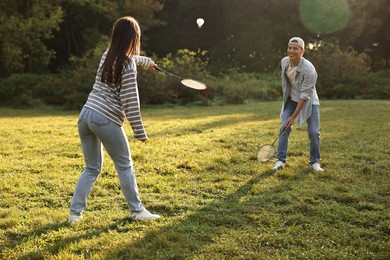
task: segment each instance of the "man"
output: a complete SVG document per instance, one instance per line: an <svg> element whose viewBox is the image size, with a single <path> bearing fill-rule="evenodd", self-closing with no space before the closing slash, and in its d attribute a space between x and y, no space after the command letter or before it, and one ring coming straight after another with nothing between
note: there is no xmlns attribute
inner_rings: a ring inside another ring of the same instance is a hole
<svg viewBox="0 0 390 260"><path fill-rule="evenodd" d="M288 139L295 119L299 128L306 120L308 127L308 133L310 141L310 168L315 172L324 171L319 164L320 158L320 126L319 99L315 87L317 79L317 74L315 68L312 63L304 58L305 44L300 37L294 37L289 40L287 52L288 56L282 59L281 63L282 75L283 103L281 113L282 123L280 131L284 132L279 136L277 161L272 169L277 170L284 167L287 159Z"/></svg>

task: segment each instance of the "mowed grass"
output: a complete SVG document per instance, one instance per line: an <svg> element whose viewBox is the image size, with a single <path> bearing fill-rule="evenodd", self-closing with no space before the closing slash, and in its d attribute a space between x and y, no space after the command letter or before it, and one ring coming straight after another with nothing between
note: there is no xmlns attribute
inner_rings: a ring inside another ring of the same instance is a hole
<svg viewBox="0 0 390 260"><path fill-rule="evenodd" d="M134 139L130 127L126 124L141 197L145 206L151 211L163 215L160 220L148 222L134 222L129 219L129 213L111 160L105 153L105 163L102 174L96 182L88 201L88 207L81 222L73 226L67 225L69 206L75 184L84 166L77 130L77 112L67 112L48 107L30 110L0 109L0 259L260 259L264 258L279 259L293 258L326 259L389 259L390 255L390 124L389 119L390 101L321 101L322 166L326 169L324 173L312 173L308 166L308 142L306 126L294 129L291 135L287 167L277 172L269 171L275 161L261 164L256 161L256 150L263 144L271 143L278 135L280 102L251 103L233 106L189 107L146 107L141 111L150 142L142 143Z"/></svg>

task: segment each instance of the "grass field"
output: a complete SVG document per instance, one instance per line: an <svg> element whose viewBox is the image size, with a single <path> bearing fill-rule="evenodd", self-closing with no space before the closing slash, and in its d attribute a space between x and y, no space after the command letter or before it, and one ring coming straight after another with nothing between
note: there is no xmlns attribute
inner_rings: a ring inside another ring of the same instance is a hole
<svg viewBox="0 0 390 260"><path fill-rule="evenodd" d="M0 109L0 259L265 259L390 259L390 123L389 119L390 101L354 101L322 101L321 106L321 128L323 173L311 173L308 167L308 142L306 127L294 128L290 141L289 159L286 168L277 172L269 171L274 162L261 164L256 161L255 152L260 145L272 142L278 135L280 102L251 103L233 106L189 107L145 107L142 112L145 126L150 140L146 144L133 139L130 127L126 124L141 196L145 206L151 211L163 215L160 220L149 222L134 222L130 220L125 200L121 193L112 162L107 155L102 173L95 185L88 201L88 207L81 222L72 226L67 224L69 205L77 179L83 168L83 159L76 126L78 113L61 111L51 107L29 110Z"/></svg>

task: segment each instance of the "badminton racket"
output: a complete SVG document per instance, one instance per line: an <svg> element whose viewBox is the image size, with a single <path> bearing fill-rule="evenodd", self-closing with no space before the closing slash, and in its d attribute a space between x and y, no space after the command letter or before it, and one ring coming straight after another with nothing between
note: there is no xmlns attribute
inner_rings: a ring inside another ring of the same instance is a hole
<svg viewBox="0 0 390 260"><path fill-rule="evenodd" d="M199 90L203 90L207 88L205 84L202 82L196 80L190 79L185 79L167 71L160 68L161 67L155 66L155 69L159 71L163 72L175 78L180 80L183 85L190 88Z"/></svg>
<svg viewBox="0 0 390 260"><path fill-rule="evenodd" d="M275 158L276 153L276 149L274 145L276 141L277 141L284 131L285 131L286 127L285 126L278 136L273 142L272 144L267 144L260 147L257 152L257 158L259 162L266 162L272 159L273 158Z"/></svg>

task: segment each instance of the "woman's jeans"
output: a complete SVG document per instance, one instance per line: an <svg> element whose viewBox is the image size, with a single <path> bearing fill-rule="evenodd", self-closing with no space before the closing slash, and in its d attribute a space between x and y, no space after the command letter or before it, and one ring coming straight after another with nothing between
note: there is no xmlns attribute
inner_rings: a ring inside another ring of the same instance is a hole
<svg viewBox="0 0 390 260"><path fill-rule="evenodd" d="M307 120L308 130L308 134L310 142L310 164L316 163L320 161L320 122L319 105L312 105L312 111L311 115ZM292 129L291 126L289 129L285 129L279 138L278 147L278 160L285 163L287 159L288 141L289 136ZM284 107L284 110L282 114L282 123L280 131L282 131L288 119L294 112L298 103L290 100L289 98Z"/></svg>
<svg viewBox="0 0 390 260"><path fill-rule="evenodd" d="M86 201L94 183L97 179L102 169L103 163L103 149L102 144L113 161L118 175L122 192L126 199L131 212L138 212L142 211L143 206L139 197L138 187L136 181L127 137L122 127L116 124L97 112L88 108L83 108L79 116L78 123L78 128L86 166L78 179L70 207L70 215L81 215L86 206Z"/></svg>

